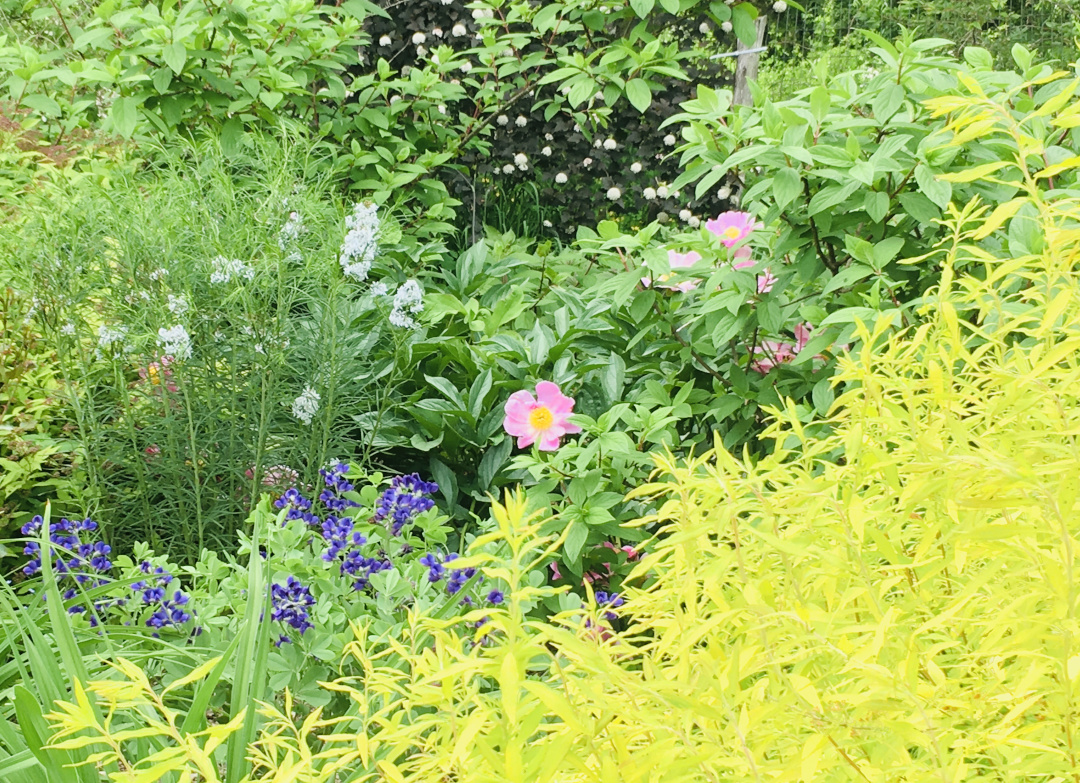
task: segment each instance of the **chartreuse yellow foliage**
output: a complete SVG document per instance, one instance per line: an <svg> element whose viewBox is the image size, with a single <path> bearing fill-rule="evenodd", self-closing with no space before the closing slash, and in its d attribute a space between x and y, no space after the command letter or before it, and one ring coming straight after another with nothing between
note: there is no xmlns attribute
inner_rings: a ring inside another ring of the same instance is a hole
<svg viewBox="0 0 1080 783"><path fill-rule="evenodd" d="M638 522L658 532L636 570L622 612L628 630L609 636L570 614L543 623L527 619L527 610L541 591L527 577L558 543L538 535L544 520L529 516L516 493L494 508L499 529L477 543L468 561L510 585L506 606L465 616L470 623L489 618L473 636L448 620L414 614L400 638L373 640L362 627L347 654L365 673L326 685L349 696L353 710L343 718L294 720L290 706L264 708L265 729L251 750L251 780L311 783L375 781L422 783L641 783L741 781L1080 781L1080 513L1080 202L1066 193L1047 203L1037 187L1048 165L1023 126L974 97L947 107L958 135L989 118L979 133L1014 141L1019 159L991 173L1017 183L1021 203L993 214L976 203L952 214L953 241L941 256L942 282L926 299L922 323L898 333L885 322L863 328L860 348L841 363L843 389L824 439L808 436L794 408L774 412L775 453L757 463L717 448L686 465L669 458L635 496L656 502L657 513ZM1000 249L1022 230L1029 253L1018 259Z"/></svg>

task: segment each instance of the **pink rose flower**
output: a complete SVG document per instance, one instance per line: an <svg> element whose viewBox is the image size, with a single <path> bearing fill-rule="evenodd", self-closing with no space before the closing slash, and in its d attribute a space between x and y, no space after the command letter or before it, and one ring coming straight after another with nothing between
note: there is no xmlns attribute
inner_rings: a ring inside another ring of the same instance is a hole
<svg viewBox="0 0 1080 783"><path fill-rule="evenodd" d="M684 253L678 253L669 249L668 256L669 267L672 271L693 266L702 259L701 255L695 251ZM676 285L664 285L663 282L671 278L671 274L661 275L657 282L658 287L683 292L691 291L701 283L697 280L688 280ZM642 286L648 287L652 286L652 280L647 277L641 277Z"/></svg>
<svg viewBox="0 0 1080 783"><path fill-rule="evenodd" d="M579 426L568 422L568 416L572 413L575 400L562 394L557 384L549 381L540 381L536 387L536 399L528 391L520 390L511 395L504 407L505 415L503 426L507 433L517 438L518 448L526 448L538 441L538 448L543 451L553 451L559 448L562 435L582 432Z"/></svg>
<svg viewBox="0 0 1080 783"><path fill-rule="evenodd" d="M738 270L750 268L756 265L756 262L751 259L751 251L749 247L742 247L735 250L733 257L733 268Z"/></svg>
<svg viewBox="0 0 1080 783"><path fill-rule="evenodd" d="M707 221L705 225L706 229L718 237L726 247L731 248L744 239L756 228L755 221L749 213L736 211L729 211L720 214L717 218Z"/></svg>
<svg viewBox="0 0 1080 783"><path fill-rule="evenodd" d="M750 368L765 375L772 369L780 364L792 361L807 345L811 338L812 327L806 323L800 323L794 327L795 343L763 341L759 350L763 352L764 356L757 356L750 362ZM818 354L813 358L824 360L824 356ZM847 346L841 346L840 350L846 350Z"/></svg>

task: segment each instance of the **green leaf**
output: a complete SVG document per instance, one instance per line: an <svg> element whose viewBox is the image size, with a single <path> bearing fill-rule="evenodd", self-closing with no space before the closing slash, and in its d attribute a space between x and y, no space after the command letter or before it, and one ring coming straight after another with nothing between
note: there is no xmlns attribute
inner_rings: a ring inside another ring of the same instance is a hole
<svg viewBox="0 0 1080 783"><path fill-rule="evenodd" d="M849 171L850 176L857 181L869 187L874 184L876 173L873 164L867 161L858 161Z"/></svg>
<svg viewBox="0 0 1080 783"><path fill-rule="evenodd" d="M270 109L272 110L281 102L284 97L282 93L275 91L268 91L259 93L259 100Z"/></svg>
<svg viewBox="0 0 1080 783"><path fill-rule="evenodd" d="M651 90L645 80L640 78L634 78L627 82L625 88L626 95L631 104L640 112L645 112L650 106L652 99Z"/></svg>
<svg viewBox="0 0 1080 783"><path fill-rule="evenodd" d="M478 468L478 488L483 491L488 490L491 486L492 481L508 458L513 448L514 439L507 434L500 443L490 447L486 450Z"/></svg>
<svg viewBox="0 0 1080 783"><path fill-rule="evenodd" d="M811 394L813 403L816 410L822 416L827 415L835 399L835 394L832 386L831 379L826 378L817 382L814 386Z"/></svg>
<svg viewBox="0 0 1080 783"><path fill-rule="evenodd" d="M563 547L564 552L570 562L575 562L579 561L582 550L587 540L589 532L585 524L581 521L572 521L570 524L570 529L565 540Z"/></svg>
<svg viewBox="0 0 1080 783"><path fill-rule="evenodd" d="M754 22L758 12L748 3L742 3L733 9L731 20L733 30L739 42L748 47L756 43L757 34Z"/></svg>
<svg viewBox="0 0 1080 783"><path fill-rule="evenodd" d="M654 6L655 0L630 0L630 6L638 17L644 19L652 10Z"/></svg>
<svg viewBox="0 0 1080 783"><path fill-rule="evenodd" d="M165 62L174 73L178 75L182 72L186 62L187 50L183 42L176 41L165 46L162 51L162 56Z"/></svg>
<svg viewBox="0 0 1080 783"><path fill-rule="evenodd" d="M244 129L244 124L240 117L235 115L226 121L222 128L220 139L222 151L227 157L235 157L242 151L246 135Z"/></svg>
<svg viewBox="0 0 1080 783"><path fill-rule="evenodd" d="M915 178L922 194L941 209L944 210L950 202L952 197L952 185L935 177L934 173L926 165L920 164L915 167Z"/></svg>
<svg viewBox="0 0 1080 783"><path fill-rule="evenodd" d="M831 107L831 97L826 87L818 86L811 92L810 99L810 107L811 113L819 126L828 114Z"/></svg>
<svg viewBox="0 0 1080 783"><path fill-rule="evenodd" d="M887 194L880 191L869 191L866 196L864 208L871 220L878 224L884 219L888 212L890 202Z"/></svg>
<svg viewBox="0 0 1080 783"><path fill-rule="evenodd" d="M126 96L115 99L110 112L114 130L123 138L130 138L134 131L138 114L138 101L133 97Z"/></svg>
<svg viewBox="0 0 1080 783"><path fill-rule="evenodd" d="M881 124L885 124L897 111L903 103L906 93L903 87L895 82L891 82L876 95L871 104L871 109L876 120Z"/></svg>
<svg viewBox="0 0 1080 783"><path fill-rule="evenodd" d="M790 167L785 167L778 170L773 181L773 194L777 207L782 209L794 200L802 190L802 182L798 171Z"/></svg>
<svg viewBox="0 0 1080 783"><path fill-rule="evenodd" d="M839 271L828 283L823 290L822 294L828 294L839 289L848 287L854 283L867 277L875 273L871 267L860 264L854 264Z"/></svg>

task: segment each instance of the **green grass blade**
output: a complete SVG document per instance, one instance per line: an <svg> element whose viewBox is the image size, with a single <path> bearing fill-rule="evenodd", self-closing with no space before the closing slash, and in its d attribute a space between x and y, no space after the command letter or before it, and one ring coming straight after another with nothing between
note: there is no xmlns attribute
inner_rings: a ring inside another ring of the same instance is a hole
<svg viewBox="0 0 1080 783"><path fill-rule="evenodd" d="M229 645L223 654L221 659L208 676L199 685L195 692L187 714L180 728L181 734L189 734L198 732L206 728L206 711L213 694L225 671L229 662L240 645L240 635L238 634Z"/></svg>
<svg viewBox="0 0 1080 783"><path fill-rule="evenodd" d="M241 729L230 736L227 743L225 783L239 783L245 776L247 764L247 748L254 741L258 723L257 702L265 697L270 639L270 622L269 617L270 599L265 564L259 553L259 544L266 521L275 518L269 511L269 500L265 496L252 516L253 527L248 569L248 599L242 626L239 635L239 655L234 674L230 705L233 719L242 710L246 710L245 718Z"/></svg>

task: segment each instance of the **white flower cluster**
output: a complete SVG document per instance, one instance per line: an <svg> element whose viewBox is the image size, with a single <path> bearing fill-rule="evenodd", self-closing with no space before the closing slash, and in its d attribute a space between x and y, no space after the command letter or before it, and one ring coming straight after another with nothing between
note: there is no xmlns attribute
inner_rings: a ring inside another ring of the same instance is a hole
<svg viewBox="0 0 1080 783"><path fill-rule="evenodd" d="M101 325L98 330L98 346L99 350L106 350L114 346L119 346L122 350L127 337L127 328L122 326L113 328L105 325Z"/></svg>
<svg viewBox="0 0 1080 783"><path fill-rule="evenodd" d="M209 281L214 284L228 283L234 278L243 278L250 280L254 278L255 270L239 259L227 259L221 255L211 261L213 269Z"/></svg>
<svg viewBox="0 0 1080 783"><path fill-rule="evenodd" d="M321 397L310 385L306 385L302 393L293 401L292 410L292 414L305 425L310 425L314 416L318 411Z"/></svg>
<svg viewBox="0 0 1080 783"><path fill-rule="evenodd" d="M339 261L345 274L359 281L366 280L377 251L377 236L379 228L376 204L359 203L354 206L353 214L346 217L346 226L348 230L341 247Z"/></svg>
<svg viewBox="0 0 1080 783"><path fill-rule="evenodd" d="M417 281L409 280L400 286L394 296L393 305L389 318L390 323L394 326L402 328L414 328L418 326L417 322L410 316L423 310L423 292Z"/></svg>
<svg viewBox="0 0 1080 783"><path fill-rule="evenodd" d="M159 343L162 347L163 354L169 355L178 360L190 359L192 352L191 339L185 328L180 324L167 329L163 328L158 330Z"/></svg>
<svg viewBox="0 0 1080 783"><path fill-rule="evenodd" d="M159 268L152 271L148 276L151 281L157 281L161 279L169 274L169 270L164 268Z"/></svg>
<svg viewBox="0 0 1080 783"><path fill-rule="evenodd" d="M75 325L72 323L67 323L62 326L60 331L62 335L69 336L75 335L76 331Z"/></svg>
<svg viewBox="0 0 1080 783"><path fill-rule="evenodd" d="M176 296L172 294L168 294L168 301L167 308L170 312L179 317L184 315L189 309L189 304L184 295Z"/></svg>
<svg viewBox="0 0 1080 783"><path fill-rule="evenodd" d="M296 242L301 234L306 230L303 219L298 212L293 211L286 222L279 231L277 239L277 243L282 250L286 250L291 244Z"/></svg>

